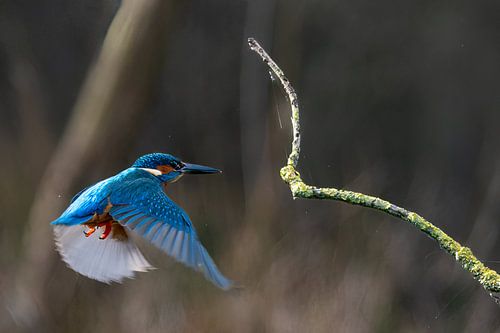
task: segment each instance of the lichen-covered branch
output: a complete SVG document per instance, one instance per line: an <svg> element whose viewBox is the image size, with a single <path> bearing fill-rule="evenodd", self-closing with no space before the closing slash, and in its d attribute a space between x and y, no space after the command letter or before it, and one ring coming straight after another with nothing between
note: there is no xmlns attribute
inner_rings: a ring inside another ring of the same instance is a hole
<svg viewBox="0 0 500 333"><path fill-rule="evenodd" d="M273 61L262 47L258 43L255 39L249 37L248 42L251 49L260 55L262 59L270 68L277 77L281 83L290 100L290 102L292 113L293 138L292 145L292 150L289 156L287 164L295 168L297 167L300 151L300 125L298 101L297 95L291 84L277 64Z"/></svg>
<svg viewBox="0 0 500 333"><path fill-rule="evenodd" d="M332 188L322 188L305 184L302 180L298 171L296 170L300 152L300 131L298 98L292 86L282 71L255 39L249 38L248 43L251 50L256 52L278 78L288 96L290 102L292 113L293 136L292 149L286 166L281 169L280 174L282 179L289 185L294 198L339 200L351 204L372 208L381 211L410 223L436 241L440 247L453 256L466 271L470 272L477 281L497 300L493 293L500 293L500 275L495 271L487 267L475 257L470 248L464 247L440 229L419 215L397 206L385 200L360 193Z"/></svg>

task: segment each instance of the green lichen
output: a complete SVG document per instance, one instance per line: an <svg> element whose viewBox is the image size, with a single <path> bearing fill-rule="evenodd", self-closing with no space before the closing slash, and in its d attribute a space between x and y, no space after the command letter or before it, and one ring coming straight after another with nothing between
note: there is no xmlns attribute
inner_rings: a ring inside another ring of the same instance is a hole
<svg viewBox="0 0 500 333"><path fill-rule="evenodd" d="M317 199L327 199L341 201L351 204L373 208L378 210L398 217L409 222L422 231L437 242L440 247L452 255L466 271L470 272L473 276L485 289L491 293L495 293L500 292L500 275L495 271L490 269L475 257L471 249L463 246L452 238L439 228L428 221L416 213L408 211L380 198L367 195L360 193L332 188L319 188L305 184L300 178L300 174L291 166L286 166L281 171L281 175L290 186L294 198Z"/></svg>
<svg viewBox="0 0 500 333"><path fill-rule="evenodd" d="M280 170L280 175L283 180L288 184L291 184L297 182L302 182L300 175L295 169L292 165L287 165Z"/></svg>
<svg viewBox="0 0 500 333"><path fill-rule="evenodd" d="M376 209L410 223L436 241L440 247L453 256L466 271L470 272L473 276L490 294L500 305L500 300L492 294L500 291L500 275L487 267L477 259L469 248L463 246L437 227L419 215L397 206L385 200L360 193L332 188L320 188L305 184L296 169L300 153L300 131L298 98L293 88L283 72L256 40L249 38L248 42L251 49L256 52L275 74L279 79L289 98L292 115L293 136L291 152L288 159L287 165L280 170L280 177L289 185L294 198L319 199L325 199L342 201L347 203Z"/></svg>

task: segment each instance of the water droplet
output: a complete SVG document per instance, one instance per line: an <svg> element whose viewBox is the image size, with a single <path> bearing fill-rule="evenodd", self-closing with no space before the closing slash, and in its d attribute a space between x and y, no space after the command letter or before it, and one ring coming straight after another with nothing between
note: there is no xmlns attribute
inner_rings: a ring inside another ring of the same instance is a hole
<svg viewBox="0 0 500 333"><path fill-rule="evenodd" d="M275 76L272 71L268 71L268 72L270 76L271 81L275 82L277 80Z"/></svg>

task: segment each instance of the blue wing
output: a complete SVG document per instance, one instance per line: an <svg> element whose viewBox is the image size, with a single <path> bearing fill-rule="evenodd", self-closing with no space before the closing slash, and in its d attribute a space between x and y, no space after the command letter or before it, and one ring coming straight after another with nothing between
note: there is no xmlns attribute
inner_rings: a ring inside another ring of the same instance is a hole
<svg viewBox="0 0 500 333"><path fill-rule="evenodd" d="M114 184L118 183L115 176L99 182L82 190L73 197L69 205L59 218L50 223L54 225L67 225L67 226L80 224L89 221L95 213L102 214L107 204L110 193L113 188Z"/></svg>
<svg viewBox="0 0 500 333"><path fill-rule="evenodd" d="M233 283L223 276L218 269L206 250L200 242L189 216L164 193L160 183L154 179L141 178L122 183L119 189L114 189L109 197L113 206L108 213L118 222L137 233L174 258L197 271L202 272L205 277L222 289L229 289Z"/></svg>

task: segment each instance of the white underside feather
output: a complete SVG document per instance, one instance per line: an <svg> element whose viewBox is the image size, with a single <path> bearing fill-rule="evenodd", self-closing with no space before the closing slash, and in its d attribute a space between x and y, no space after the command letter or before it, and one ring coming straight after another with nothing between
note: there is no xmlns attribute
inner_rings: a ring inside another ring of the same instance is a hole
<svg viewBox="0 0 500 333"><path fill-rule="evenodd" d="M66 264L75 271L83 275L96 280L107 283L114 282L120 282L125 278L133 278L135 271L143 272L154 268L147 261L136 246L130 239L124 240L118 240L111 238L111 234L106 240L100 240L98 231L86 238L83 232L84 228L80 225L70 226L55 225L54 228L55 239L57 248Z"/></svg>

